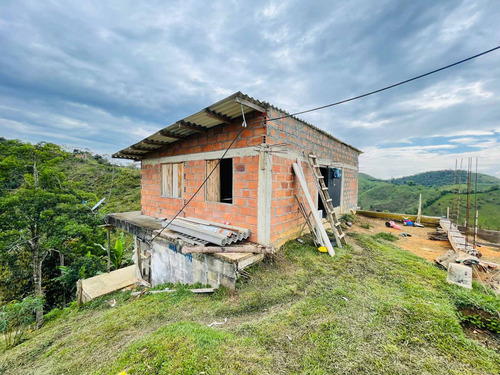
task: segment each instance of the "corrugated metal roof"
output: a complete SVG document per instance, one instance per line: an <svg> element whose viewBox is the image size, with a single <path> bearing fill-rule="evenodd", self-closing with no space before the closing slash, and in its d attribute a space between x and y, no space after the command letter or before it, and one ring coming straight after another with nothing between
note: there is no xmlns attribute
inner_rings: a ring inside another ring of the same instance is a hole
<svg viewBox="0 0 500 375"><path fill-rule="evenodd" d="M120 158L136 160L140 160L149 153L154 152L169 144L219 125L225 122L241 116L241 104L242 102L245 114L255 111L266 112L271 108L295 119L337 141L361 153L361 151L354 147L343 142L317 127L291 115L285 111L266 102L262 102L240 92L236 93L202 110L158 131L144 139L112 155L113 158Z"/></svg>

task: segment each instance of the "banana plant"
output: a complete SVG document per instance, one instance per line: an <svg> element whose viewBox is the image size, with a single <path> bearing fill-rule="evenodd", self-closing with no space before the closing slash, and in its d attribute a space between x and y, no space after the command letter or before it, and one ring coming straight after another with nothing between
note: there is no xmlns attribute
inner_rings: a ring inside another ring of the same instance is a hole
<svg viewBox="0 0 500 375"><path fill-rule="evenodd" d="M115 270L119 269L125 262L124 255L125 251L124 240L124 236L123 232L122 232L112 248L110 250L110 259L112 266ZM96 243L95 245L101 248L102 250L107 251L106 246Z"/></svg>

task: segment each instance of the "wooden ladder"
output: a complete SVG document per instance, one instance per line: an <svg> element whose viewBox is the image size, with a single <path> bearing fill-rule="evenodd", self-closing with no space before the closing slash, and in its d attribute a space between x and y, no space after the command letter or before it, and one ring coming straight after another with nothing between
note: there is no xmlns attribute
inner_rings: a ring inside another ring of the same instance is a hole
<svg viewBox="0 0 500 375"><path fill-rule="evenodd" d="M342 243L346 244L345 234L342 230L340 222L338 218L335 210L333 206L332 201L328 193L328 187L326 187L324 180L324 176L322 176L316 155L309 153L305 153L306 159L311 169L317 183L318 191L324 206L327 216L329 222L332 230L335 236L338 247L342 248Z"/></svg>

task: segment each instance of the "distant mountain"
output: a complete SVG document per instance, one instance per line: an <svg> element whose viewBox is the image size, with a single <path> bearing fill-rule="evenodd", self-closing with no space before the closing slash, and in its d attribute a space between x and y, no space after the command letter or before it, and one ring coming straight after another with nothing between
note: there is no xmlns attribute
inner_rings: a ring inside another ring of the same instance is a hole
<svg viewBox="0 0 500 375"><path fill-rule="evenodd" d="M398 185L410 185L414 184L428 187L432 187L450 185L454 185L454 180L457 185L461 179L462 184L466 183L467 179L467 172L464 170L457 171L456 178L455 177L455 170L443 170L439 171L433 171L425 172L405 177L397 178L388 180L388 182ZM500 179L486 174L478 173L478 185L487 185L500 184ZM475 173L472 173L472 180L475 184Z"/></svg>
<svg viewBox="0 0 500 375"><path fill-rule="evenodd" d="M457 173L456 185L453 185L455 170L441 170L421 173L396 179L385 180L376 178L360 172L358 185L359 193L358 206L362 209L378 211L385 211L412 214L417 214L419 194L422 194L422 211L424 215L439 216L446 214L446 208L456 204L457 197L454 193L458 190L459 177L461 176L461 190L465 193L467 178L466 171L461 171L461 175ZM477 193L479 216L479 223L482 228L500 230L500 179L489 175L478 173L478 195ZM465 197L461 202L462 212L465 212ZM472 175L473 190L475 182L475 174Z"/></svg>

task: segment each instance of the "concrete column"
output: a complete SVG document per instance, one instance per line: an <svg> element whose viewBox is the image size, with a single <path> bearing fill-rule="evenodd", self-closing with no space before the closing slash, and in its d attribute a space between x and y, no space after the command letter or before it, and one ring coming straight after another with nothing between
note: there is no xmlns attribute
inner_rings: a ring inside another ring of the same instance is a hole
<svg viewBox="0 0 500 375"><path fill-rule="evenodd" d="M258 242L263 245L269 245L271 236L271 214L272 192L272 157L270 153L265 151L260 151L259 158L258 187L258 198L257 207L258 211L257 218Z"/></svg>

